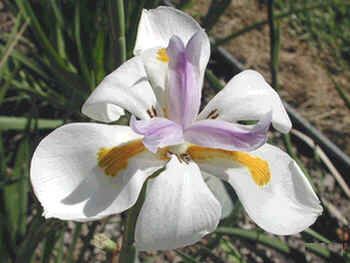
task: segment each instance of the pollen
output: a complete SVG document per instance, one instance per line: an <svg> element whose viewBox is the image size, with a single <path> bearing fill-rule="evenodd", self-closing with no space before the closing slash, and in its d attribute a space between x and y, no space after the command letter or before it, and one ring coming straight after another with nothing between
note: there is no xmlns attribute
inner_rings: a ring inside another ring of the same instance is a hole
<svg viewBox="0 0 350 263"><path fill-rule="evenodd" d="M144 151L145 149L144 144L143 146L142 140L135 140L119 146L108 148L100 148L97 154L98 166L103 169L104 173L109 176L116 176L119 172L127 167L129 159Z"/></svg>
<svg viewBox="0 0 350 263"><path fill-rule="evenodd" d="M197 146L190 146L187 151L190 156L194 160L198 162L212 160L221 160L219 159L229 160L237 164L245 167L249 170L251 177L255 183L259 186L264 186L270 182L271 178L271 173L268 162L259 157L250 154L245 152L235 151L231 151L219 149L214 149L205 147Z"/></svg>
<svg viewBox="0 0 350 263"><path fill-rule="evenodd" d="M165 63L169 62L169 58L167 52L165 48L160 48L157 53L157 59Z"/></svg>

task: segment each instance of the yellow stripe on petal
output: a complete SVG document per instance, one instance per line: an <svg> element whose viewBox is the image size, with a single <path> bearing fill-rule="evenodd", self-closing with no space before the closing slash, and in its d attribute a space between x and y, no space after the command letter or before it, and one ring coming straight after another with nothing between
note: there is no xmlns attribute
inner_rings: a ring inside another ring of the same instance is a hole
<svg viewBox="0 0 350 263"><path fill-rule="evenodd" d="M262 186L266 185L271 179L271 174L268 162L260 158L245 152L216 149L198 146L190 146L187 151L193 160L198 162L203 161L223 159L230 160L238 164L246 167L249 171L253 180L257 185Z"/></svg>
<svg viewBox="0 0 350 263"><path fill-rule="evenodd" d="M157 59L165 63L169 62L169 58L167 52L165 48L160 48L157 53Z"/></svg>
<svg viewBox="0 0 350 263"><path fill-rule="evenodd" d="M138 154L144 151L145 149L144 145L141 140L136 140L122 145L110 148L102 148L98 151L97 155L98 165L103 169L105 174L109 176L115 176L122 170L126 168L128 164L128 160Z"/></svg>

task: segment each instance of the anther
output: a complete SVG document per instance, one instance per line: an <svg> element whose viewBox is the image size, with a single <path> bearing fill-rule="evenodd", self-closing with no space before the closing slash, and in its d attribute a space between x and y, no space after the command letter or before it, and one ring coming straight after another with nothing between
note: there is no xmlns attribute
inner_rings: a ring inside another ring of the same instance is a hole
<svg viewBox="0 0 350 263"><path fill-rule="evenodd" d="M189 154L185 153L181 154L180 155L180 159L186 163L187 164L189 164L191 160L191 156Z"/></svg>
<svg viewBox="0 0 350 263"><path fill-rule="evenodd" d="M207 119L215 119L219 116L219 112L218 109L215 109L213 110L208 114Z"/></svg>
<svg viewBox="0 0 350 263"><path fill-rule="evenodd" d="M147 114L152 118L157 117L157 112L154 106L153 106L149 109L147 109Z"/></svg>

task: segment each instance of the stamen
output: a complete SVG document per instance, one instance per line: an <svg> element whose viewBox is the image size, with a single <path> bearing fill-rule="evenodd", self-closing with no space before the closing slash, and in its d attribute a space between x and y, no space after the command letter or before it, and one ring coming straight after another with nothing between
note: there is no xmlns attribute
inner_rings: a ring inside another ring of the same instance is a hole
<svg viewBox="0 0 350 263"><path fill-rule="evenodd" d="M157 112L154 106L152 104L151 110L155 118L157 116Z"/></svg>
<svg viewBox="0 0 350 263"><path fill-rule="evenodd" d="M206 161L212 159L228 159L238 164L246 167L249 171L253 180L257 185L262 186L266 185L271 179L271 174L268 162L258 157L249 154L249 153L237 151L232 151L217 149L215 149L193 145L188 148L187 152L193 160L198 162L202 161Z"/></svg>
<svg viewBox="0 0 350 263"><path fill-rule="evenodd" d="M165 48L160 48L157 53L157 59L165 63L169 62L169 58L167 54L167 52Z"/></svg>
<svg viewBox="0 0 350 263"><path fill-rule="evenodd" d="M213 110L208 114L207 119L215 119L219 116L219 112L218 109L215 109Z"/></svg>
<svg viewBox="0 0 350 263"><path fill-rule="evenodd" d="M151 108L147 110L147 113L151 118L156 117L157 117L157 112L154 106L151 107Z"/></svg>
<svg viewBox="0 0 350 263"><path fill-rule="evenodd" d="M128 164L128 160L138 154L144 151L145 149L144 145L141 140L135 140L128 143L118 146L110 148L101 148L97 154L98 164L104 171L105 174L109 176L115 176L122 170L126 168Z"/></svg>
<svg viewBox="0 0 350 263"><path fill-rule="evenodd" d="M189 164L191 160L191 156L187 153L182 153L184 154L180 154L180 156L179 156L181 160L185 162L187 164Z"/></svg>

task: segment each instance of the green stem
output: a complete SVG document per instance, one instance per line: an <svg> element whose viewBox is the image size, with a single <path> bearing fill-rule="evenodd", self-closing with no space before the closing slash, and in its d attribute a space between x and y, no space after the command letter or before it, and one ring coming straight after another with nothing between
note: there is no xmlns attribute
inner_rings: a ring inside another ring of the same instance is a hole
<svg viewBox="0 0 350 263"><path fill-rule="evenodd" d="M118 42L120 54L120 64L124 62L126 59L126 47L125 28L125 18L124 1L122 0L117 0L117 9L118 29Z"/></svg>
<svg viewBox="0 0 350 263"><path fill-rule="evenodd" d="M270 56L271 60L270 62L271 78L271 82L272 86L276 91L278 88L278 78L277 80L278 74L279 55L280 43L280 35L279 28L278 24L275 23L274 6L274 2L273 0L269 0L268 3L268 17L270 33Z"/></svg>
<svg viewBox="0 0 350 263"><path fill-rule="evenodd" d="M127 212L127 216L125 222L125 228L119 261L121 263L134 263L137 255L136 250L134 243L135 230L136 222L138 216L144 201L146 193L147 181L144 185L142 190L137 201L133 207Z"/></svg>
<svg viewBox="0 0 350 263"><path fill-rule="evenodd" d="M110 65L112 70L121 65L126 59L126 46L125 29L126 25L124 4L124 0L109 0L108 3L109 18L111 30L111 37L112 43L111 41L112 60Z"/></svg>
<svg viewBox="0 0 350 263"><path fill-rule="evenodd" d="M95 233L97 227L99 223L96 221L89 226L89 229L87 234L83 239L83 245L81 249L80 248L80 253L76 262L86 262L84 258L86 251L92 251L93 246L90 243Z"/></svg>
<svg viewBox="0 0 350 263"><path fill-rule="evenodd" d="M226 235L236 237L250 241L251 241L262 244L277 250L278 251L286 254L290 253L290 249L287 243L286 243L278 238L269 236L256 230L249 230L233 227L219 227L215 232L218 234L222 235Z"/></svg>
<svg viewBox="0 0 350 263"><path fill-rule="evenodd" d="M220 81L211 70L207 69L205 72L205 76L211 85L211 88L216 92L218 92L223 89L223 85Z"/></svg>
<svg viewBox="0 0 350 263"><path fill-rule="evenodd" d="M74 262L74 254L76 247L76 245L80 236L82 229L82 223L76 223L75 226L73 237L73 239L71 243L69 248L68 249L67 258L67 262Z"/></svg>

